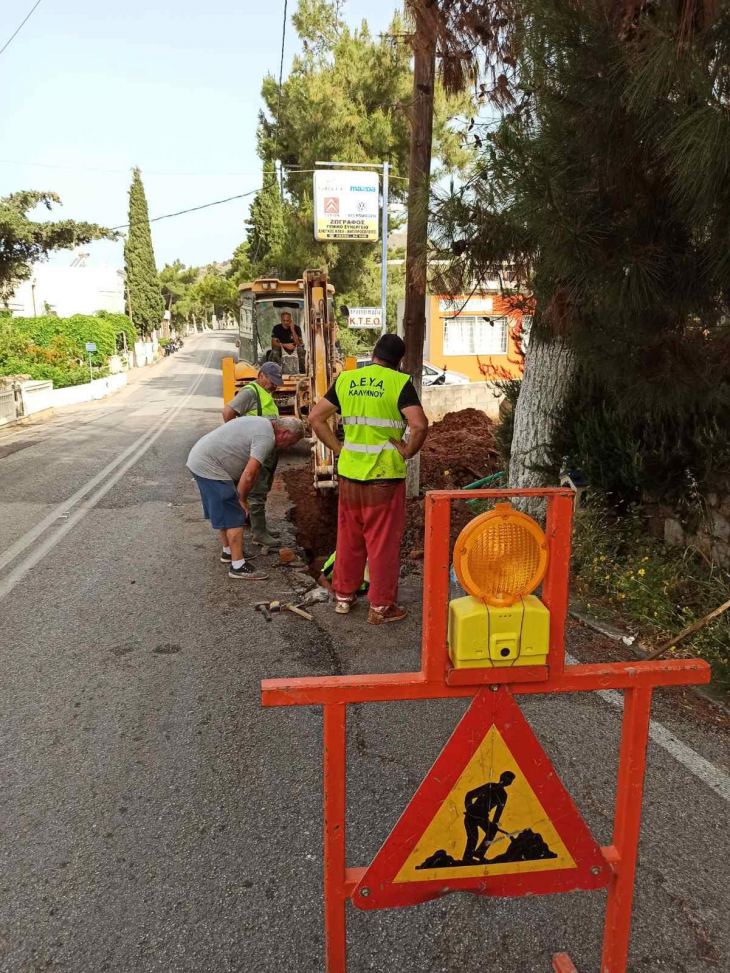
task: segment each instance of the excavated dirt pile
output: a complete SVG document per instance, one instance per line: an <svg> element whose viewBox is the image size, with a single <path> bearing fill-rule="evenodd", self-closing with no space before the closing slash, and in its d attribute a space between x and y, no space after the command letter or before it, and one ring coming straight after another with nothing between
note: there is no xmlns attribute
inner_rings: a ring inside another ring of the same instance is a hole
<svg viewBox="0 0 730 973"><path fill-rule="evenodd" d="M456 412L447 414L442 420L433 424L421 453L421 490L460 488L489 474L499 468L498 457L494 439L494 423L480 410L469 408Z"/></svg>
<svg viewBox="0 0 730 973"><path fill-rule="evenodd" d="M462 487L499 469L499 460L494 439L494 423L481 411L470 408L449 414L431 426L428 438L421 453L421 493L434 489L453 489ZM298 544L302 547L309 562L316 566L334 550L336 542L337 497L330 492L317 495L313 487L309 466L282 473L293 505L292 518L296 527ZM404 556L418 559L423 553L423 499L415 498L407 502L406 527L403 548ZM453 511L454 530L458 531L473 514L462 505Z"/></svg>
<svg viewBox="0 0 730 973"><path fill-rule="evenodd" d="M406 557L418 559L422 556L424 519L423 494L429 490L457 489L497 471L501 467L494 437L495 425L483 411L469 408L448 414L430 427L429 435L421 452L420 478L421 482L421 497L408 500L403 552ZM452 542L464 525L475 514L462 503L452 506Z"/></svg>

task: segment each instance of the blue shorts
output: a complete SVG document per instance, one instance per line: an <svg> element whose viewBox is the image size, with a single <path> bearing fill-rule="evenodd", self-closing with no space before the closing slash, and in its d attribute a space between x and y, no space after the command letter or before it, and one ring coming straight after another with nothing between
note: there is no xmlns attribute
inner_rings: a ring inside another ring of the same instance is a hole
<svg viewBox="0 0 730 973"><path fill-rule="evenodd" d="M245 526L245 513L240 504L236 488L233 481L223 481L206 478L193 473L200 492L203 509L204 517L209 520L214 529L231 529Z"/></svg>

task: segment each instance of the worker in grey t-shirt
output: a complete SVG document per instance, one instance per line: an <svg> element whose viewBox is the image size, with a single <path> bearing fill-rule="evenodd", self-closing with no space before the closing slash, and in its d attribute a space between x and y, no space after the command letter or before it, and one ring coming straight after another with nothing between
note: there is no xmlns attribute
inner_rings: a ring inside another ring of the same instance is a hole
<svg viewBox="0 0 730 973"><path fill-rule="evenodd" d="M293 418L268 418L253 416L243 416L218 427L200 439L190 451L186 465L193 474L200 491L204 515L220 533L223 549L221 561L230 564L229 577L257 580L266 576L254 571L245 561L243 551L244 512L247 508L248 498L259 476L262 466L275 448L287 448L300 440L304 433L303 423Z"/></svg>
<svg viewBox="0 0 730 973"><path fill-rule="evenodd" d="M275 434L271 419L255 416L243 416L221 425L200 439L191 449L186 466L196 475L215 480L231 480L237 483L251 456L262 465L275 447Z"/></svg>

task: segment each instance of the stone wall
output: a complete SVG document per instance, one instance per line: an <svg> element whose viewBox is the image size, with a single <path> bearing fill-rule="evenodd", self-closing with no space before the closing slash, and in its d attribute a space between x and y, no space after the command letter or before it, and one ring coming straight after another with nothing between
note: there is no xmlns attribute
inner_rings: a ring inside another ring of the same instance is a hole
<svg viewBox="0 0 730 973"><path fill-rule="evenodd" d="M475 408L483 411L493 420L498 420L500 404L504 396L492 382L473 382L466 384L443 385L424 387L422 391L422 404L429 421L434 422L443 418L446 414L468 408Z"/></svg>
<svg viewBox="0 0 730 973"><path fill-rule="evenodd" d="M651 532L656 536L663 537L666 546L672 548L695 548L713 562L725 566L730 566L730 478L716 484L716 489L709 491L690 510L675 508L658 503L647 504Z"/></svg>

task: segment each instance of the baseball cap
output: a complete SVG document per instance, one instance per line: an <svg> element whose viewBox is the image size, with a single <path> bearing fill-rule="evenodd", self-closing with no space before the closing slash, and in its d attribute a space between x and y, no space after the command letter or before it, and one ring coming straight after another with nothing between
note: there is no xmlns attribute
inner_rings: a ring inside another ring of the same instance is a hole
<svg viewBox="0 0 730 973"><path fill-rule="evenodd" d="M397 334L386 333L379 338L373 350L373 357L376 357L393 365L397 366L405 354L406 349L403 341Z"/></svg>
<svg viewBox="0 0 730 973"><path fill-rule="evenodd" d="M265 362L260 368L260 372L263 374L278 387L283 384L283 375L281 366L277 363L273 362Z"/></svg>

